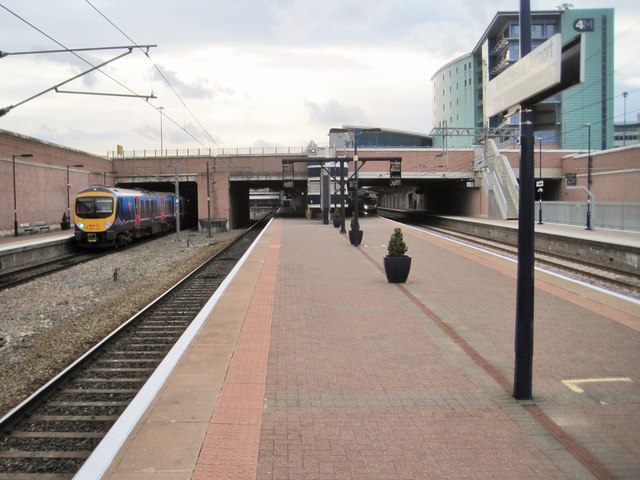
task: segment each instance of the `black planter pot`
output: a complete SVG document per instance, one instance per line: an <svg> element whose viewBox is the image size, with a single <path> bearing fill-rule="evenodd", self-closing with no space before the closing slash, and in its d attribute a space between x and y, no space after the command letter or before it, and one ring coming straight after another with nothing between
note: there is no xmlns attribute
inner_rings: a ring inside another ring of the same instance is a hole
<svg viewBox="0 0 640 480"><path fill-rule="evenodd" d="M406 255L397 257L384 256L383 260L386 275L389 283L405 283L408 277L411 265L411 257Z"/></svg>
<svg viewBox="0 0 640 480"><path fill-rule="evenodd" d="M364 232L361 230L349 230L348 234L349 234L350 243L355 246L357 246L361 244Z"/></svg>
<svg viewBox="0 0 640 480"><path fill-rule="evenodd" d="M339 217L333 217L333 225L335 228L339 228L341 225L341 218Z"/></svg>

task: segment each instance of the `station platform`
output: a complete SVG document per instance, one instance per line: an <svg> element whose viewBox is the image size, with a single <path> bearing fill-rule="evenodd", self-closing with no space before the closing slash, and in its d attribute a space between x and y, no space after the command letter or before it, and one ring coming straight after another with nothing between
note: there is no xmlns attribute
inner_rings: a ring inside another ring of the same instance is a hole
<svg viewBox="0 0 640 480"><path fill-rule="evenodd" d="M540 224L536 221L534 225L534 229L536 233L542 233L572 238L595 241L613 245L623 245L640 248L640 232L632 230L617 230L598 228L594 228L588 230L583 226L568 225L564 224L544 223ZM510 228L516 230L518 229L518 220L502 220L477 217L458 217L454 216L448 217L444 218L451 218L466 222L473 222L499 226Z"/></svg>
<svg viewBox="0 0 640 480"><path fill-rule="evenodd" d="M17 249L26 246L32 246L55 242L62 240L68 240L74 237L73 230L62 231L61 229L48 232L41 232L30 234L15 236L8 236L0 237L0 251L5 251Z"/></svg>
<svg viewBox="0 0 640 480"><path fill-rule="evenodd" d="M304 219L280 218L273 220L82 468L75 478L120 480L143 479L537 479L640 478L640 302L539 270L535 274L535 333L532 400L516 400L512 397L516 287L516 262L412 227L401 227L413 261L407 284L388 284L381 263L395 223L375 216L360 219L364 242L356 248L332 226Z"/></svg>

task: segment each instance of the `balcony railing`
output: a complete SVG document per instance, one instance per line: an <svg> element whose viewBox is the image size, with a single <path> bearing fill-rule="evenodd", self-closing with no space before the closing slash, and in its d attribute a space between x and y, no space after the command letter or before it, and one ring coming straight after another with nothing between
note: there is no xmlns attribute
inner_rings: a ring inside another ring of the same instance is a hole
<svg viewBox="0 0 640 480"><path fill-rule="evenodd" d="M136 150L124 151L119 153L115 150L107 151L107 157L114 158L164 157L206 156L243 156L250 155L255 156L262 155L266 156L291 154L298 155L307 153L307 147L274 146L276 147L234 147L212 148L162 149Z"/></svg>

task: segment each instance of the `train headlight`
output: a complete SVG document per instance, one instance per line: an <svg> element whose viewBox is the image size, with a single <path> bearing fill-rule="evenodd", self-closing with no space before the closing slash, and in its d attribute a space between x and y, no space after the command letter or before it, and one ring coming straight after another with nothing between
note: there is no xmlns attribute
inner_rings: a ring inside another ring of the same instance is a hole
<svg viewBox="0 0 640 480"><path fill-rule="evenodd" d="M113 222L111 221L107 221L109 222L105 222L104 228L106 229L104 230L108 230L113 224Z"/></svg>
<svg viewBox="0 0 640 480"><path fill-rule="evenodd" d="M75 224L78 229L83 230L84 230L84 226L85 226L83 222L76 222Z"/></svg>

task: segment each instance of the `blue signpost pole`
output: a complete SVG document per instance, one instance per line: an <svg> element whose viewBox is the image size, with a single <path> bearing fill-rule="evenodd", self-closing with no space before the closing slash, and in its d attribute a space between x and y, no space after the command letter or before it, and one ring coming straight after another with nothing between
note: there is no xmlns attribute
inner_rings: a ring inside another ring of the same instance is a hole
<svg viewBox="0 0 640 480"><path fill-rule="evenodd" d="M526 102L521 105L521 147L519 185L518 257L515 339L515 358L513 396L517 399L532 399L533 328L534 324L534 228L535 182L533 161L534 154L532 105ZM520 46L521 58L531 52L531 20L529 0L520 0Z"/></svg>

